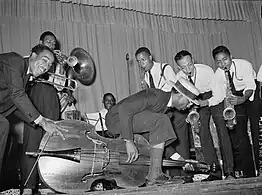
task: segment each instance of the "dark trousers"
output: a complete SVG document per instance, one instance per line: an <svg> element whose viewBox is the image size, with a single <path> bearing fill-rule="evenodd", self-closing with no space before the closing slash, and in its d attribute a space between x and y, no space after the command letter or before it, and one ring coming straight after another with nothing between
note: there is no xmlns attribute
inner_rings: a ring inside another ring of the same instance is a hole
<svg viewBox="0 0 262 195"><path fill-rule="evenodd" d="M180 154L184 159L189 159L190 157L190 149L189 132L189 128L187 123L186 122L186 118L188 113L183 111L179 111L175 109L169 109L166 113L169 117L171 121L174 130L177 136L177 140L165 148L165 157L168 158L174 154L176 152ZM175 169L170 169L169 172L171 176L178 176L182 175L183 176L188 176L193 174L190 174L186 173L180 168L173 168Z"/></svg>
<svg viewBox="0 0 262 195"><path fill-rule="evenodd" d="M253 101L248 101L247 106L247 114L250 121L250 127L252 139L254 155L255 163L257 172L259 169L259 122L261 110L261 100L259 96L260 88L259 82L256 81L257 88L256 89Z"/></svg>
<svg viewBox="0 0 262 195"><path fill-rule="evenodd" d="M30 124L27 117L21 112L14 107L9 110L5 112L0 114L0 179L4 179L2 178L1 177L1 170L3 165L5 149L6 149L8 135L9 133L10 124L9 122L9 118L11 118L14 116Z"/></svg>
<svg viewBox="0 0 262 195"><path fill-rule="evenodd" d="M41 83L37 83L29 90L28 94L31 100L42 116L46 117L53 120L58 120L60 115L60 107L59 100L56 89L52 86L48 84ZM43 129L39 126L34 128L30 126L25 124L24 128L23 149L23 155L21 159L22 183L23 186L35 162L36 158L25 155L25 152L34 152L38 151L39 147L42 137L45 133ZM32 189L38 187L39 179L38 173L37 171L37 166L33 171L33 172L28 181L27 187Z"/></svg>
<svg viewBox="0 0 262 195"><path fill-rule="evenodd" d="M233 153L232 146L228 130L226 127L226 124L223 116L224 104L223 102L215 106L211 106L210 109L212 117L216 127L216 130L218 138L221 155L223 163L223 169L225 174L234 172L234 166Z"/></svg>
<svg viewBox="0 0 262 195"><path fill-rule="evenodd" d="M229 131L231 139L233 150L234 158L235 170L243 171L244 178L245 177L251 177L255 176L255 171L253 159L252 154L252 150L247 130L247 120L248 122L247 109L248 105L250 104L248 100L244 103L239 105L234 106L236 113L236 119L237 123L234 128L234 129Z"/></svg>
<svg viewBox="0 0 262 195"><path fill-rule="evenodd" d="M224 107L223 103L217 104L219 105L208 107L203 107L199 109L200 119L201 124L199 133L200 135L201 146L203 151L204 158L207 164L212 164L214 163L219 166L218 159L214 146L212 136L210 130L210 120L211 114L213 119L216 126L216 129L220 145L220 147L222 158L224 163L223 166L225 173L232 173L233 171L233 158L231 144L228 132L225 123L224 119L222 115ZM212 174L221 177L221 171L217 171L216 173L210 173Z"/></svg>

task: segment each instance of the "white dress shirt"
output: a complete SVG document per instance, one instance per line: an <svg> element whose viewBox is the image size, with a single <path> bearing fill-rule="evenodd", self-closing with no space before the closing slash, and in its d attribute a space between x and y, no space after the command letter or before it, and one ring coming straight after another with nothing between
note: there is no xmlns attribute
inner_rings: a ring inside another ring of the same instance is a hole
<svg viewBox="0 0 262 195"><path fill-rule="evenodd" d="M254 79L254 73L253 68L251 63L246 60L242 59L232 59L232 64L230 68L230 74L233 75L233 82L236 90L239 91L243 90L243 96L246 90L253 90L253 93L248 100L253 101L254 97L254 92L256 88L256 85ZM220 68L218 68L215 73L215 75L221 86L223 86L223 93L222 93L224 98L226 97L227 81L225 75L225 71Z"/></svg>
<svg viewBox="0 0 262 195"><path fill-rule="evenodd" d="M262 65L260 65L260 67L256 77L257 81L262 82Z"/></svg>
<svg viewBox="0 0 262 195"><path fill-rule="evenodd" d="M194 81L195 87L201 92L199 93L204 93L210 91L212 91L212 97L209 99L208 100L209 106L214 106L222 102L224 98L224 97L222 94L223 89L222 88L218 83L214 75L214 71L213 70L210 66L202 64L194 64L195 68L195 70L194 75L190 78ZM188 79L187 75L182 71L179 71L176 76L177 76L177 80L178 79L182 77Z"/></svg>
<svg viewBox="0 0 262 195"><path fill-rule="evenodd" d="M153 61L153 65L150 71L153 78L154 84L157 89L160 89L167 92L171 91L172 87L167 82L168 80L175 81L176 79L176 75L173 69L170 65L168 65L165 67L163 76L161 78L162 69L165 65L167 63L160 64L162 63L154 62ZM145 79L146 83L150 86L149 78L149 74L147 71L145 74Z"/></svg>
<svg viewBox="0 0 262 195"><path fill-rule="evenodd" d="M107 128L105 124L105 117L108 111L108 110L104 108L98 112L92 113L86 113L86 118L87 122L91 123L90 124L95 126L96 131L100 131L104 130L102 129L107 130ZM101 114L102 120L102 125L101 123L99 113Z"/></svg>

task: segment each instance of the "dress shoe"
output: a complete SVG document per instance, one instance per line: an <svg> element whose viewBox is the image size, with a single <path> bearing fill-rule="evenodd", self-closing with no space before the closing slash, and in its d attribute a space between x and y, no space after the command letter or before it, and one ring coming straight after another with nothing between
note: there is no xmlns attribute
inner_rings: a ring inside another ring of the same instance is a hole
<svg viewBox="0 0 262 195"><path fill-rule="evenodd" d="M41 192L37 189L32 189L32 195L41 195Z"/></svg>
<svg viewBox="0 0 262 195"><path fill-rule="evenodd" d="M194 176L183 176L182 178L184 181L184 183L193 183L194 182L193 177Z"/></svg>
<svg viewBox="0 0 262 195"><path fill-rule="evenodd" d="M212 181L217 180L221 180L222 178L214 175L210 175L205 179L201 180L201 182Z"/></svg>
<svg viewBox="0 0 262 195"><path fill-rule="evenodd" d="M180 178L173 178L171 179L168 175L164 174L162 174L156 178L152 180L146 180L146 182L142 185L138 187L156 186L158 186L166 184L183 184L184 182L184 180Z"/></svg>
<svg viewBox="0 0 262 195"><path fill-rule="evenodd" d="M233 173L226 173L225 176L225 180L231 180L236 179Z"/></svg>
<svg viewBox="0 0 262 195"><path fill-rule="evenodd" d="M171 176L170 178L169 176L165 174L162 174L160 175L154 179L151 180L147 180L147 186L154 185L156 184L157 185L165 184L169 182L171 180Z"/></svg>

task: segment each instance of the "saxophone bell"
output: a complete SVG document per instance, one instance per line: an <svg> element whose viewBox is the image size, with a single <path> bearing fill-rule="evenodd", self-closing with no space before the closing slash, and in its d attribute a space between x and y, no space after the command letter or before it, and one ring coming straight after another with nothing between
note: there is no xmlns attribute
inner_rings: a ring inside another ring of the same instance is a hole
<svg viewBox="0 0 262 195"><path fill-rule="evenodd" d="M199 133L199 131L200 121L199 123L200 116L196 109L196 107L193 107L189 113L186 119L186 122L190 124L192 129L193 130L197 133Z"/></svg>
<svg viewBox="0 0 262 195"><path fill-rule="evenodd" d="M224 120L226 121L226 125L231 131L234 127L235 124L236 126L236 113L234 109L235 108L229 107L228 107L223 110L223 114Z"/></svg>
<svg viewBox="0 0 262 195"><path fill-rule="evenodd" d="M234 94L232 94L232 89L230 85L229 76L227 72L229 71L229 68L227 67L224 68L225 74L225 75L227 83L226 96L224 100L224 105L223 116L226 123L226 127L230 130L234 129L234 125L238 124L237 123L236 118L236 112L233 105L230 103L229 98L230 97Z"/></svg>

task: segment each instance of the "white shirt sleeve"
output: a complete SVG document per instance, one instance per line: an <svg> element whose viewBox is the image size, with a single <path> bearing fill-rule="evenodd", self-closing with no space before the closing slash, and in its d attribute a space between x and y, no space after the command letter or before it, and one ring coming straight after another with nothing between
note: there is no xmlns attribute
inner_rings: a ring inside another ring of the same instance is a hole
<svg viewBox="0 0 262 195"><path fill-rule="evenodd" d="M35 125L36 124L37 124L41 123L39 122L42 121L43 117L42 115L38 115L40 116L34 120Z"/></svg>
<svg viewBox="0 0 262 195"><path fill-rule="evenodd" d="M249 100L252 101L253 101L254 97L254 92L256 88L256 85L254 79L253 72L253 68L251 63L247 63L245 70L242 71L244 71L243 76L244 74L243 78L243 82L244 82L246 86L243 92L243 94L248 90L253 90L253 94L250 96Z"/></svg>
<svg viewBox="0 0 262 195"><path fill-rule="evenodd" d="M261 64L258 72L257 75L257 77L256 77L259 82L262 82L262 66Z"/></svg>
<svg viewBox="0 0 262 195"><path fill-rule="evenodd" d="M218 82L217 78L214 73L209 76L213 77L211 79L210 87L211 85L212 97L207 101L209 102L209 106L213 106L217 105L223 101L224 100L223 89L223 85Z"/></svg>
<svg viewBox="0 0 262 195"><path fill-rule="evenodd" d="M164 71L164 75L166 78L166 80L170 80L174 82L177 80L176 75L172 67L170 67L172 66L168 64L165 69ZM164 64L163 67L165 66Z"/></svg>

